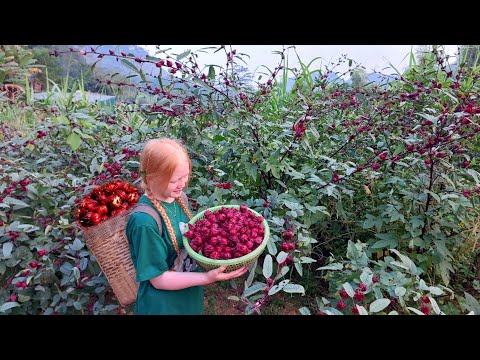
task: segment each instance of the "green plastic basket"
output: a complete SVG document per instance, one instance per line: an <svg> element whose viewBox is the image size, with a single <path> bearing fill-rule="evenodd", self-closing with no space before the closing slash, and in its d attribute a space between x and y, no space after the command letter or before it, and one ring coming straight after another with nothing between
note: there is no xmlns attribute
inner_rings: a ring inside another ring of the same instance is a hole
<svg viewBox="0 0 480 360"><path fill-rule="evenodd" d="M210 259L196 252L190 247L189 241L190 240L183 236L183 243L187 252L192 258L196 260L198 264L208 271L219 267L223 265L227 266L225 271L228 272L238 269L244 266L248 266L254 262L263 252L269 239L270 233L269 227L267 221L264 219L262 223L264 227L264 237L262 243L255 249L251 252L241 257L233 259L224 260ZM240 209L240 205L224 205L220 206L212 207L203 211L192 217L188 224L193 224L198 220L203 218L205 211L210 210L208 211L214 212L223 208L233 208ZM258 217L263 216L250 208L246 208Z"/></svg>

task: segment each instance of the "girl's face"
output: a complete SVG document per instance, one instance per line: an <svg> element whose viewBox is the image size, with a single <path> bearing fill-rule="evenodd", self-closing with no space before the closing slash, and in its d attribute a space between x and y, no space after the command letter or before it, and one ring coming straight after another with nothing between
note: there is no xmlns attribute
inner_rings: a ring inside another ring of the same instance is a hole
<svg viewBox="0 0 480 360"><path fill-rule="evenodd" d="M174 198L178 198L186 185L189 175L189 166L187 162L181 162L174 171L170 180L167 184L167 188L162 192L158 192L156 195L162 200L166 201L171 200ZM155 182L152 189L155 193Z"/></svg>

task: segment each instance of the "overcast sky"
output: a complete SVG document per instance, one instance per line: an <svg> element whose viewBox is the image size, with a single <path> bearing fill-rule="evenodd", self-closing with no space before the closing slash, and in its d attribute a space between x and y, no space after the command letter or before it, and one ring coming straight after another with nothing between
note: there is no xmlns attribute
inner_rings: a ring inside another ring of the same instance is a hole
<svg viewBox="0 0 480 360"><path fill-rule="evenodd" d="M408 64L410 51L413 49L414 54L418 45L295 45L296 50L303 63L307 64L316 57L321 57L323 60L316 60L309 69L323 68L327 64L336 63L339 57L343 54L364 66L367 72L377 71L389 74L395 72L390 69L384 69L390 66L389 62L400 71L403 71ZM280 60L280 56L272 52L282 50L282 45L232 45L232 49L236 49L237 53L247 53L250 57L243 57L249 68L252 73L259 72L263 72L260 65L264 65L272 70L277 66ZM210 64L225 65L225 54L220 51L213 55L214 50L206 50L209 52L199 54L198 60L200 66ZM169 54L178 54L188 50L195 51L209 45L161 45L160 49L164 50L170 48ZM287 52L289 63L289 67L299 67L297 57L291 48ZM446 45L445 50L448 54L453 56L457 49L457 45ZM148 49L152 55L156 52L155 46L151 45L141 45ZM342 69L338 68L336 71L340 70L345 71L346 68Z"/></svg>

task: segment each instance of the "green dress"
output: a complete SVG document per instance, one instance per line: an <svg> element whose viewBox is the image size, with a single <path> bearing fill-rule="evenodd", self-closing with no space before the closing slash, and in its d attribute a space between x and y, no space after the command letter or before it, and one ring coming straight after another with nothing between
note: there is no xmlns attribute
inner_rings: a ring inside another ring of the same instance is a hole
<svg viewBox="0 0 480 360"><path fill-rule="evenodd" d="M162 228L162 235L160 235L156 221L149 214L138 212L130 215L126 227L126 232L133 264L136 270L136 280L140 283L134 310L135 315L165 315L169 314L188 315L202 314L204 305L203 286L196 286L179 290L163 290L154 288L149 280L162 274L173 266L177 255L169 235L164 221L161 216ZM172 224L180 250L184 247L179 222L187 223L189 219L175 200L172 204L162 203L168 209L166 212ZM149 205L156 209L146 196L139 198L139 203ZM172 216L176 211L176 217ZM198 267L196 271L201 271Z"/></svg>

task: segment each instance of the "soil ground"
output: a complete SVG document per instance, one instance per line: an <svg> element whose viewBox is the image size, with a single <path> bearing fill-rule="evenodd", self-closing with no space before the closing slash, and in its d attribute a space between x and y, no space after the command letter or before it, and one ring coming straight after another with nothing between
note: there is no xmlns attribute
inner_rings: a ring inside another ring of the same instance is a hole
<svg viewBox="0 0 480 360"><path fill-rule="evenodd" d="M243 288L239 287L235 289L230 282L224 282L222 283L215 283L205 286L204 296L205 306L205 315L245 315L244 311L246 304L240 301L228 299L231 296L239 296ZM280 292L266 299L269 299L260 309L261 315L300 315L298 309L303 306L304 301L299 294L291 295Z"/></svg>

